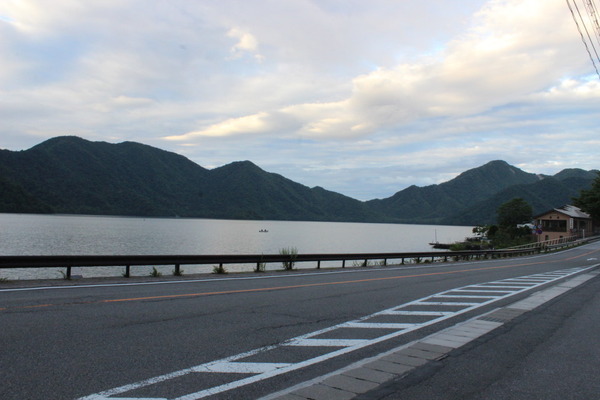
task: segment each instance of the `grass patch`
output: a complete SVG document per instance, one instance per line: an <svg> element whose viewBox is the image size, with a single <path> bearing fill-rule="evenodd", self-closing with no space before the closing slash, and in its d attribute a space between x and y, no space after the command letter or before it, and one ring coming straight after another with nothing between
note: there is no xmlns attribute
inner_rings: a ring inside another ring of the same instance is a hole
<svg viewBox="0 0 600 400"><path fill-rule="evenodd" d="M359 261L357 260L355 261L353 261L353 267L365 267L369 266L369 264L368 260Z"/></svg>
<svg viewBox="0 0 600 400"><path fill-rule="evenodd" d="M297 258L298 251L296 247L289 247L287 248L283 248L279 250L279 254L282 255L289 256L289 260L285 261L282 262L283 269L286 270L292 270L294 266L296 258Z"/></svg>
<svg viewBox="0 0 600 400"><path fill-rule="evenodd" d="M221 264L213 266L213 273L218 274L226 274L228 273L226 269L223 265L224 264Z"/></svg>
<svg viewBox="0 0 600 400"><path fill-rule="evenodd" d="M149 276L154 277L158 277L162 276L162 273L157 270L156 267L153 267L152 271L150 272Z"/></svg>

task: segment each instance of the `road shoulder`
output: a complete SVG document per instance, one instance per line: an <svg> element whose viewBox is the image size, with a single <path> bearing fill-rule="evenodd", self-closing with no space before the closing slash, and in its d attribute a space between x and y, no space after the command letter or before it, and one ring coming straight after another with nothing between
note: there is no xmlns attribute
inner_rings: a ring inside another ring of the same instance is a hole
<svg viewBox="0 0 600 400"><path fill-rule="evenodd" d="M600 349L595 346L594 332L600 332L600 319L594 317L600 307L600 281L598 270L593 270L534 293L522 300L490 312L331 374L264 398L293 400L312 399L359 399L363 400L408 398L413 399L476 399L505 398L526 399L536 398L555 399L572 398L574 384L582 393L580 398L593 398L600 392L600 385L594 377L600 365ZM562 379L562 375L568 375L568 380Z"/></svg>

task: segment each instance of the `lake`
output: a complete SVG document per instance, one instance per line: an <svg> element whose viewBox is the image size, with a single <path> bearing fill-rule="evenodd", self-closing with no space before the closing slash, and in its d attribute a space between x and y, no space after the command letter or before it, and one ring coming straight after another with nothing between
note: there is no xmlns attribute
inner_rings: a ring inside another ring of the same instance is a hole
<svg viewBox="0 0 600 400"><path fill-rule="evenodd" d="M295 247L299 253L362 253L432 251L428 243L436 240L446 243L459 241L470 235L473 227L424 225L283 221L218 220L206 219L110 217L99 216L15 214L0 214L0 255L89 255L232 254L277 254L281 248ZM62 278L58 268L49 269L15 270L0 270L0 278L14 279ZM74 268L72 273L85 276L118 276L123 272L118 268ZM183 266L184 273L212 272L212 266ZM132 275L148 275L148 267L132 267ZM173 267L159 267L160 271L166 274L171 273ZM232 272L245 266L225 266Z"/></svg>

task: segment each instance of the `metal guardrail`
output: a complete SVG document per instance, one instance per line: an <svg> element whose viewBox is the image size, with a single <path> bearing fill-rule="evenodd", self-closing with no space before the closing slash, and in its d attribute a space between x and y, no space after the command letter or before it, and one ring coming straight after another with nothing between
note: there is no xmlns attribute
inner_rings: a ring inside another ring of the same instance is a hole
<svg viewBox="0 0 600 400"><path fill-rule="evenodd" d="M368 266L370 261L376 260L381 262L377 265L388 265L388 260L399 260L402 265L407 259L417 263L430 260L465 260L487 258L497 258L528 254L539 253L540 248L528 248L526 249L489 250L436 252L382 253L307 254L257 254L235 255L59 255L37 256L0 256L0 269L29 268L66 268L65 278L70 280L72 267L103 267L118 266L127 268L123 276L130 277L130 266L150 266L175 265L174 275L180 275L180 265L199 265L216 264L222 267L225 264L255 264L258 268L261 264L274 263L285 263L316 262L319 270L322 261L342 261L342 268L346 267L346 261L363 261L362 266Z"/></svg>
<svg viewBox="0 0 600 400"><path fill-rule="evenodd" d="M596 235L583 238L579 235L570 236L542 241L538 242L534 242L522 245L510 247L509 249L515 250L516 249L538 248L542 251L554 250L566 247L571 247L576 246L593 241L600 240L600 236Z"/></svg>

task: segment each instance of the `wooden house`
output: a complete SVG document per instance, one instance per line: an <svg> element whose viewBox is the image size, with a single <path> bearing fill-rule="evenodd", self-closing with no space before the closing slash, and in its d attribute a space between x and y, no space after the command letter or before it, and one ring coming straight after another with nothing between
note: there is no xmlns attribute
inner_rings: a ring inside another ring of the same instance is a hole
<svg viewBox="0 0 600 400"><path fill-rule="evenodd" d="M540 215L534 216L534 222L536 226L538 235L538 241L543 241L570 237L574 236L579 237L585 237L593 234L593 222L591 216L580 209L572 205L564 205L564 206L550 210Z"/></svg>

